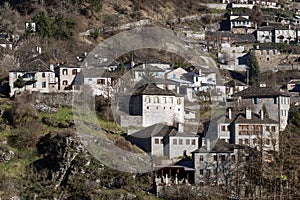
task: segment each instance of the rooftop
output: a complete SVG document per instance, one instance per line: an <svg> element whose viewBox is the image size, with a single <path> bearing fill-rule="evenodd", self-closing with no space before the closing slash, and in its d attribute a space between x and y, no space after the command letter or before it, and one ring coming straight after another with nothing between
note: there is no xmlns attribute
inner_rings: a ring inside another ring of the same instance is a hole
<svg viewBox="0 0 300 200"><path fill-rule="evenodd" d="M233 95L233 96L237 97L241 96L240 97L248 98L255 97L268 97L285 96L290 96L290 95L286 93L272 87L255 87L253 86L248 88Z"/></svg>
<svg viewBox="0 0 300 200"><path fill-rule="evenodd" d="M134 95L161 95L174 96L178 96L175 93L170 90L160 89L162 88L157 87L155 83L147 83L137 88L133 94Z"/></svg>

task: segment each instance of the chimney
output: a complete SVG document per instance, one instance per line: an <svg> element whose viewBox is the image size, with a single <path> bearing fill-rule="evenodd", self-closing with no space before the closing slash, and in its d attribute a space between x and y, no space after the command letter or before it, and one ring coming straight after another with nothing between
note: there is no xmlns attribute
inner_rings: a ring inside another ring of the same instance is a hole
<svg viewBox="0 0 300 200"><path fill-rule="evenodd" d="M252 113L250 109L246 108L246 119L251 119L252 117Z"/></svg>
<svg viewBox="0 0 300 200"><path fill-rule="evenodd" d="M230 107L228 110L228 118L231 119L232 119L232 109Z"/></svg>
<svg viewBox="0 0 300 200"><path fill-rule="evenodd" d="M143 63L142 66L143 69L145 69L145 63Z"/></svg>
<svg viewBox="0 0 300 200"><path fill-rule="evenodd" d="M50 71L54 72L54 65L52 64L50 64Z"/></svg>
<svg viewBox="0 0 300 200"><path fill-rule="evenodd" d="M258 46L257 44L256 49L259 49L259 45Z"/></svg>
<svg viewBox="0 0 300 200"><path fill-rule="evenodd" d="M264 118L264 113L263 109L261 109L260 113L260 117L262 121Z"/></svg>
<svg viewBox="0 0 300 200"><path fill-rule="evenodd" d="M184 132L184 127L182 123L178 123L178 132L182 132L180 133Z"/></svg>
<svg viewBox="0 0 300 200"><path fill-rule="evenodd" d="M206 144L207 148L207 151L210 151L210 146L211 148L210 143L210 139L208 138L206 142L207 146Z"/></svg>

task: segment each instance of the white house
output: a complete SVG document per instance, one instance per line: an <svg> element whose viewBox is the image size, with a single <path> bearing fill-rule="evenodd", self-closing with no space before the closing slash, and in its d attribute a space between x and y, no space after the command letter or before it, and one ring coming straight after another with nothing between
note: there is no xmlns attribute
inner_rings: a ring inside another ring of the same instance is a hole
<svg viewBox="0 0 300 200"><path fill-rule="evenodd" d="M256 35L256 40L261 43L269 43L273 41L273 37L274 33L273 29L275 28L268 26L264 27L262 27L258 29L257 28Z"/></svg>
<svg viewBox="0 0 300 200"><path fill-rule="evenodd" d="M43 93L47 93L54 92L58 90L58 80L56 76L55 77L54 66L52 65L48 65L41 60L40 59L36 59L29 63L22 66L18 69L13 70L9 72L9 80L10 92L10 96L14 96L15 92L19 92L26 91L31 92L35 91ZM24 87L20 88L16 87L16 82L19 78L23 83L24 81Z"/></svg>
<svg viewBox="0 0 300 200"><path fill-rule="evenodd" d="M80 66L73 66L59 65L56 69L59 79L59 90L73 90L75 84L76 78L78 74L81 70Z"/></svg>
<svg viewBox="0 0 300 200"><path fill-rule="evenodd" d="M133 80L136 82L138 82L142 80L144 75L146 71L153 75L155 79L156 78L164 78L165 70L161 68L151 64L142 64L137 66L136 66L132 69L133 75Z"/></svg>
<svg viewBox="0 0 300 200"><path fill-rule="evenodd" d="M297 40L297 32L296 30L291 28L291 26L287 26L289 27L278 27L274 28L274 42L277 43L288 43L288 44L292 42L296 42Z"/></svg>

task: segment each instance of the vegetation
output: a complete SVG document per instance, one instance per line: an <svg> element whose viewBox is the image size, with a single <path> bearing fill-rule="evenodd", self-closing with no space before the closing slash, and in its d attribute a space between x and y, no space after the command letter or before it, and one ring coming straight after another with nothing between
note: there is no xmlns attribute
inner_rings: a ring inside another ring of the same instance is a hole
<svg viewBox="0 0 300 200"><path fill-rule="evenodd" d="M251 85L258 85L259 81L260 71L258 63L256 58L253 52L251 52L246 64L249 70L249 76Z"/></svg>

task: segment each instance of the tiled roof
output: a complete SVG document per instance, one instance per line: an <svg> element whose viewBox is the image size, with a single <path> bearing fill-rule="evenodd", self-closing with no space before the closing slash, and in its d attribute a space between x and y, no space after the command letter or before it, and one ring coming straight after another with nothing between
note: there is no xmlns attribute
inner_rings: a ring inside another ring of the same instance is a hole
<svg viewBox="0 0 300 200"><path fill-rule="evenodd" d="M163 95L176 96L176 94L170 90L160 89L162 88L157 87L155 83L148 83L150 84L145 84L137 88L133 94L134 95Z"/></svg>
<svg viewBox="0 0 300 200"><path fill-rule="evenodd" d="M290 96L290 95L272 87L250 87L248 88L233 95L233 96L240 97L248 98L255 97L268 97L285 96Z"/></svg>

